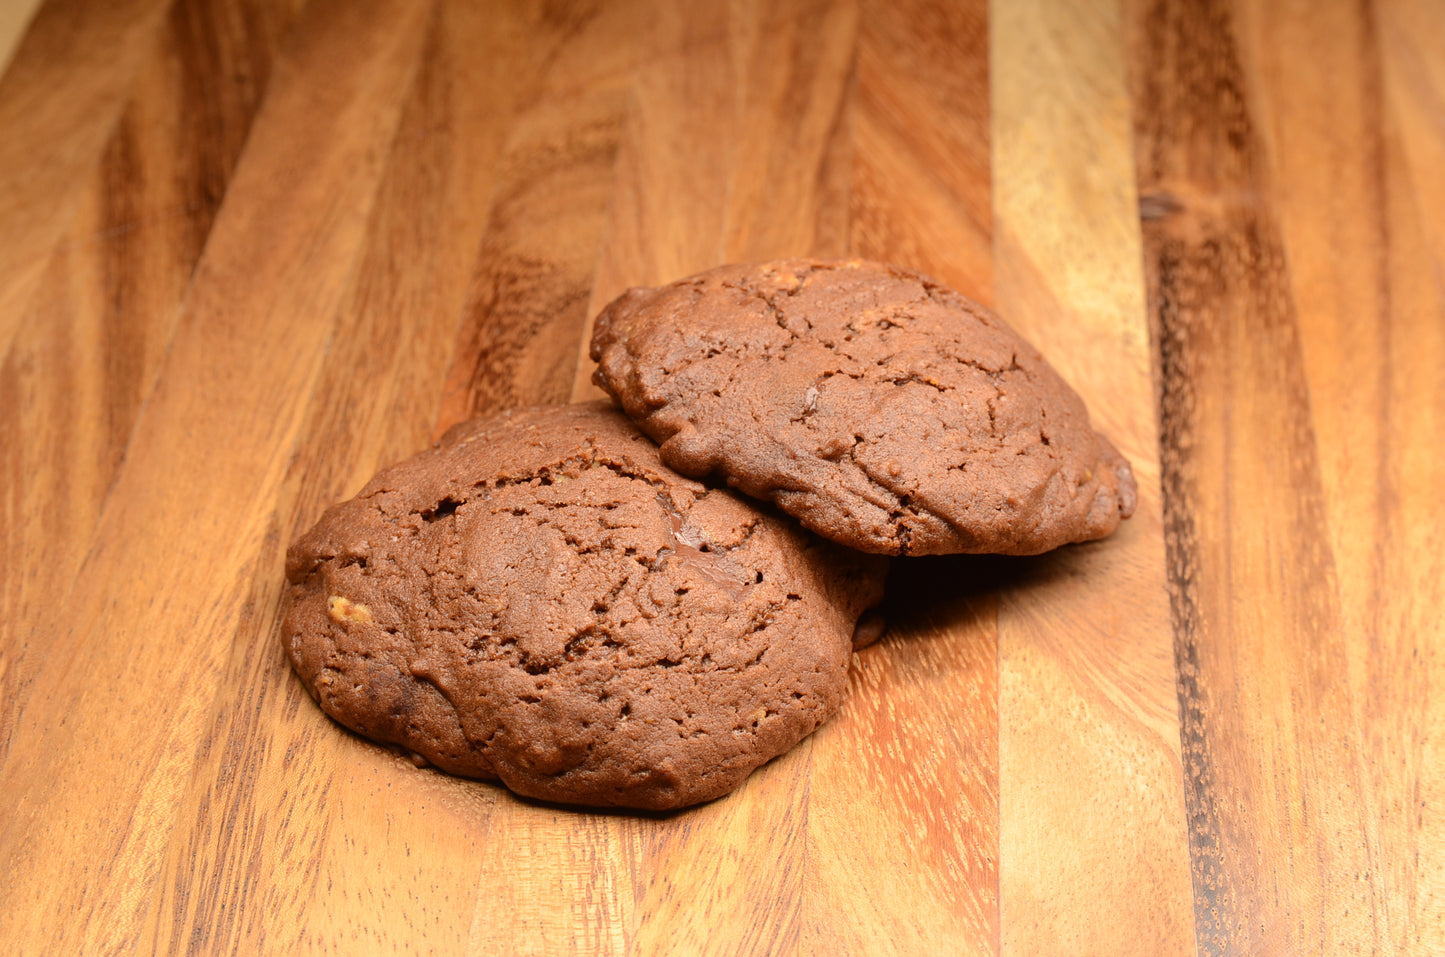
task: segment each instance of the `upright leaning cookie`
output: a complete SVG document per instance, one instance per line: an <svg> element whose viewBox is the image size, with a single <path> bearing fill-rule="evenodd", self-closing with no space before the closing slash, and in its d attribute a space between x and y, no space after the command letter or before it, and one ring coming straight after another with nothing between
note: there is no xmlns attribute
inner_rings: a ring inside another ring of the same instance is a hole
<svg viewBox="0 0 1445 957"><path fill-rule="evenodd" d="M332 508L287 553L292 604L282 633L294 668L327 714L364 736L403 746L453 774L500 780L519 794L561 802L659 809L685 806L725 794L765 761L787 750L827 719L844 700L856 618L881 597L881 561L847 552L726 490L709 489L664 467L653 444L616 410L594 405L534 409L457 426L435 448L382 472L354 499Z"/></svg>
<svg viewBox="0 0 1445 957"><path fill-rule="evenodd" d="M865 551L892 554L990 553L1029 554L1107 535L1135 509L1135 485L1129 466L1108 440L1091 429L1083 402L1035 350L989 311L919 274L876 263L795 260L723 267L660 288L632 289L604 309L597 319L590 355L600 364L594 381L620 400L626 412L661 445L663 462L695 478L718 472L741 491L776 504L822 536Z"/></svg>

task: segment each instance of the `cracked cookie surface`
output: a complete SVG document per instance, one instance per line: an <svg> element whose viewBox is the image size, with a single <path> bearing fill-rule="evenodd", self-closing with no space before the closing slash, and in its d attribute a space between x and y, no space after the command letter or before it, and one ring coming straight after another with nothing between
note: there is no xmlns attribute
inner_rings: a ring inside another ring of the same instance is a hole
<svg viewBox="0 0 1445 957"><path fill-rule="evenodd" d="M1036 554L1064 544L1105 537L1134 511L1136 488L1129 465L1109 441L1091 428L1082 400L1032 347L991 312L918 273L864 261L787 260L719 268L662 287L629 290L598 315L591 345L596 381L660 444L664 463L694 478L717 474L751 496L771 501L828 539L865 551L898 555L969 553Z"/></svg>
<svg viewBox="0 0 1445 957"><path fill-rule="evenodd" d="M458 425L436 447L379 473L356 498L332 508L287 553L291 603L282 635L293 667L327 714L366 737L405 748L450 773L501 781L519 794L571 804L666 809L707 801L733 789L756 767L791 747L825 721L845 698L856 619L882 596L881 560L841 550L741 496L679 476L660 462L656 446L613 407L592 404L524 410Z"/></svg>

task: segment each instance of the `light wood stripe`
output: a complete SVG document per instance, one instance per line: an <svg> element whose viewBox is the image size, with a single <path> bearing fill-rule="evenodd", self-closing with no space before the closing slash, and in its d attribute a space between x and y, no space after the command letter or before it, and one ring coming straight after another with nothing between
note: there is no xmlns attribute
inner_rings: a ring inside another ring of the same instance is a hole
<svg viewBox="0 0 1445 957"><path fill-rule="evenodd" d="M1184 823L1177 698L1161 533L1156 439L1121 12L1112 0L1085 3L995 3L992 32L996 300L1003 316L1043 351L1088 403L1092 420L1130 458L1140 487L1138 512L1109 540L1015 563L1000 601L1000 865L1004 951L1012 953L1184 954L1193 950L1193 915Z"/></svg>

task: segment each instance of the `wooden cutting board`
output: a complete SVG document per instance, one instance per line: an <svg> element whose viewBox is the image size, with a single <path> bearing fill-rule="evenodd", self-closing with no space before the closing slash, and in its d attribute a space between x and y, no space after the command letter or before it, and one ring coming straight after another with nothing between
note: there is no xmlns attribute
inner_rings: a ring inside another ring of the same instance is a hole
<svg viewBox="0 0 1445 957"><path fill-rule="evenodd" d="M1431 0L1272 3L1265 0L734 0L511 3L452 0L46 0L18 41L0 85L0 937L7 953L1207 954L1440 953L1445 946L1445 506L1445 8ZM887 638L856 656L846 711L724 800L670 816L588 813L526 803L493 786L424 771L328 722L289 672L277 641L284 547L328 505L469 415L593 396L585 348L591 316L615 294L729 261L812 254L873 256L921 269L995 307L1073 382L1141 478L1140 511L1113 539L1032 559L926 559L895 563ZM26 22L23 0L0 23Z"/></svg>

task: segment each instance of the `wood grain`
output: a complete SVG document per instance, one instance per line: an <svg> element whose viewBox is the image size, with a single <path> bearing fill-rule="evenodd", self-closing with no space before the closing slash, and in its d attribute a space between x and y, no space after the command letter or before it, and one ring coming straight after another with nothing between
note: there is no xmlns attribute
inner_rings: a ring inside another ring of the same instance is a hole
<svg viewBox="0 0 1445 957"><path fill-rule="evenodd" d="M51 250L67 223L86 176L98 158L123 103L131 78L145 61L167 5L159 0L70 0L41 6L0 82L0 128L7 132L0 140L0 209L4 209L7 227L0 235L0 351L7 351Z"/></svg>
<svg viewBox="0 0 1445 957"><path fill-rule="evenodd" d="M0 560L0 642L17 649L0 678L0 758L6 753L15 717L25 705L37 659L47 649L32 638L70 589L107 493L123 457L138 410L150 392L170 340L179 307L264 88L278 38L293 13L290 3L187 2L176 3L164 23L154 59L141 73L77 205L76 213L45 269L0 374L13 399L0 405L0 425L12 504L0 517L0 539L8 543ZM188 54L197 35L216 37L208 46L215 59L203 65ZM31 555L34 566L23 575L6 558ZM228 80L220 84L210 67L219 64ZM54 421L68 424L64 430L45 427Z"/></svg>
<svg viewBox="0 0 1445 957"><path fill-rule="evenodd" d="M1160 532L1157 453L1122 27L1119 8L1111 2L1064 4L1022 2L1000 5L992 30L996 296L998 310L1031 341L1050 343L1050 360L1087 401L1093 420L1131 460L1139 483L1139 506L1133 518L1108 543L1069 548L1020 564L1002 596L999 620L1000 877L1004 948L1015 953L1126 954L1155 955L1189 953L1194 941L1173 659Z"/></svg>
<svg viewBox="0 0 1445 957"><path fill-rule="evenodd" d="M894 561L889 634L877 645L856 656L846 712L815 736L809 815L810 900L806 903L803 950L854 953L997 953L999 945L998 849L997 596L988 588L950 585L973 577L956 561ZM945 4L916 2L861 5L852 121L853 169L850 186L849 252L936 272L977 298L991 299L992 265L990 243L988 8L984 3ZM860 845L855 836L871 832L881 839ZM904 190L924 176L927 187Z"/></svg>
<svg viewBox="0 0 1445 957"><path fill-rule="evenodd" d="M1438 677L1438 633L1411 626L1410 615L1439 549L1413 563L1410 544L1429 549L1433 535L1395 525L1413 512L1429 520L1435 504L1407 503L1394 490L1428 480L1430 467L1409 451L1413 425L1433 426L1437 407L1410 368L1439 345L1439 285L1407 266L1420 261L1412 205L1394 199L1399 168L1384 134L1378 47L1370 12L1280 10L1162 3L1136 6L1136 122L1148 268L1160 366L1164 479L1200 949L1209 953L1349 952L1368 947L1414 952L1440 931L1424 912L1415 872L1439 825L1417 801L1432 789L1428 748L1438 748L1438 718L1430 717L1428 687ZM1411 339L1408 359L1392 343L1399 334ZM1412 422L1421 398L1426 420Z"/></svg>
<svg viewBox="0 0 1445 957"><path fill-rule="evenodd" d="M1441 463L1445 384L1445 13L1429 0L1261 3L1256 0L893 0L475 3L464 0L45 0L0 78L0 860L0 937L9 953L935 954L1436 953L1445 950L1445 739ZM327 721L291 674L278 643L285 545L331 503L460 419L509 406L595 397L587 346L592 315L621 291L733 261L795 255L868 255L923 269L998 309L1075 384L1140 477L1139 513L1112 539L1032 559L944 558L895 562L883 641L855 656L850 701L834 721L720 801L674 815L595 813L521 801L499 787L425 771Z"/></svg>
<svg viewBox="0 0 1445 957"><path fill-rule="evenodd" d="M1445 510L1428 490L1445 477L1433 454L1445 420L1445 394L1434 384L1445 350L1445 300L1427 245L1420 202L1386 94L1379 16L1368 8L1315 10L1288 5L1246 4L1238 13L1246 67L1258 99L1268 165L1300 325L1302 358L1319 458L1329 545L1336 564L1344 682L1349 694L1352 759L1356 790L1350 797L1369 874L1359 891L1370 924L1346 929L1402 954L1437 949L1445 903L1424 896L1445 872L1445 817L1438 812L1445 727L1424 705L1445 686L1445 662L1427 637L1439 633L1429 609L1445 578Z"/></svg>
<svg viewBox="0 0 1445 957"><path fill-rule="evenodd" d="M224 657L227 629L241 611L242 583L266 531L265 512L254 504L274 497L284 457L299 424L297 396L307 394L351 270L337 267L355 255L379 169L375 157L395 126L399 93L413 68L420 25L396 9L359 13L315 4L306 15L327 18L327 32L310 31L278 68L273 92L256 123L255 150L244 158L201 263L155 391L141 415L70 600L54 622L48 666L36 676L31 706L20 716L0 778L0 787L16 801L0 835L0 856L11 870L29 875L23 907L10 884L0 911L0 938L50 941L50 951L126 946L139 933L143 899L134 889L151 887L158 872L158 849L170 831L179 777L191 760L209 689L214 690ZM43 835L83 820L87 856L49 854ZM62 923L50 919L70 888L81 888ZM256 411L244 426L228 413L239 402ZM236 298L235 283L244 276L252 297ZM144 644L139 635L169 635L167 643ZM308 82L307 67L327 77L325 85ZM179 460L172 450L181 437L189 449ZM109 746L114 739L133 743L123 754ZM137 551L149 557L142 568L133 561ZM263 137L271 123L288 128ZM117 912L114 900L133 902Z"/></svg>
<svg viewBox="0 0 1445 957"><path fill-rule="evenodd" d="M1321 832L1319 821L1355 827L1350 808L1333 805L1334 815L1306 814L1300 795L1338 802L1353 768L1329 730L1331 721L1348 720L1349 706L1335 677L1343 670L1333 559L1325 543L1322 493L1296 322L1276 218L1264 200L1260 148L1229 12L1218 5L1138 5L1132 13L1138 71L1135 110L1146 263L1160 370L1161 449L1190 832L1200 950L1217 954L1237 945L1253 952L1286 953L1294 944L1318 949L1346 911L1351 931L1369 916L1358 900L1328 899L1321 877L1367 872L1357 843ZM1290 740L1312 742L1303 754L1289 747Z"/></svg>

